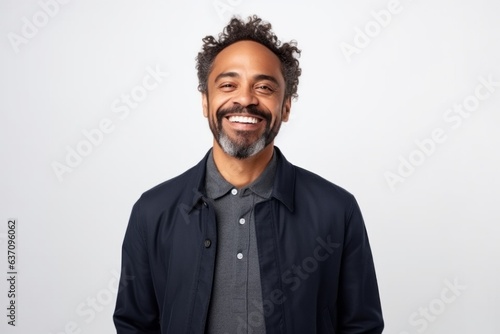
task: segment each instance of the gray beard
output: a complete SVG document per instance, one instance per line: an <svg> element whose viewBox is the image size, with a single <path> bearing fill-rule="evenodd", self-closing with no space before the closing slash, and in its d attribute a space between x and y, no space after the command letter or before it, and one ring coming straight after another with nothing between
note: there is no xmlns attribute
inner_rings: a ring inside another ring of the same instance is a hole
<svg viewBox="0 0 500 334"><path fill-rule="evenodd" d="M281 123L282 122L278 122L270 129L271 115L259 110L258 110L256 106L250 106L246 108L238 106L231 109L220 110L214 118L208 117L208 122L215 139L224 152L229 155L238 159L245 159L255 155L262 151L266 146L273 142L274 139L278 133ZM237 133L237 137L233 141L225 132L222 125L224 116L232 112L236 113L238 112L242 113L245 108L250 115L254 114L263 118L262 122L266 121L266 126L263 134L253 143L249 143L245 135L244 131Z"/></svg>
<svg viewBox="0 0 500 334"><path fill-rule="evenodd" d="M260 137L257 141L249 145L241 143L237 143L233 141L221 130L219 137L217 141L225 153L238 159L244 159L255 155L260 152L265 148L266 144L266 139L264 135Z"/></svg>

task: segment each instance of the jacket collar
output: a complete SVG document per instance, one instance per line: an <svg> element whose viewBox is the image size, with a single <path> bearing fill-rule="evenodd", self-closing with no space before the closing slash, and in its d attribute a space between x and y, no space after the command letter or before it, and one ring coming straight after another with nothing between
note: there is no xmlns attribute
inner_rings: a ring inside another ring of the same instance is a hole
<svg viewBox="0 0 500 334"><path fill-rule="evenodd" d="M275 146L275 154L277 154L277 165L276 174L273 187L273 191L271 196L274 197L281 202L292 212L294 211L295 179L295 167L289 162L286 159L279 149L279 148Z"/></svg>
<svg viewBox="0 0 500 334"><path fill-rule="evenodd" d="M292 212L294 211L294 199L295 177L295 167L289 162L286 159L279 149L279 148L275 146L275 152L277 159L277 164L275 178L273 184L273 189L271 195L283 204ZM186 189L193 189L194 193L192 200L191 210L206 197L205 181L206 173L206 165L212 149L210 149L199 163L192 168L193 177L189 179L193 182L191 187L186 187Z"/></svg>

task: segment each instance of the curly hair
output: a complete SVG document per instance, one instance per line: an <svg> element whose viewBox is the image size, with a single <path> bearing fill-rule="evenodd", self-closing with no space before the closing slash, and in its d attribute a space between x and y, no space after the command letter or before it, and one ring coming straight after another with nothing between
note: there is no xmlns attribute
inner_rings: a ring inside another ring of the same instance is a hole
<svg viewBox="0 0 500 334"><path fill-rule="evenodd" d="M214 36L207 36L202 39L203 43L202 50L198 54L196 58L196 66L199 83L198 90L203 93L207 94L207 87L208 77L212 67L215 57L226 47L236 42L244 40L249 40L257 42L263 45L272 51L279 59L281 63L281 71L285 81L285 97L297 98L298 79L301 74L298 58L301 52L297 47L297 42L293 40L287 43L281 43L273 32L271 24L264 21L255 15L249 17L246 23L242 20L236 17L232 18L229 23L219 35L217 40Z"/></svg>

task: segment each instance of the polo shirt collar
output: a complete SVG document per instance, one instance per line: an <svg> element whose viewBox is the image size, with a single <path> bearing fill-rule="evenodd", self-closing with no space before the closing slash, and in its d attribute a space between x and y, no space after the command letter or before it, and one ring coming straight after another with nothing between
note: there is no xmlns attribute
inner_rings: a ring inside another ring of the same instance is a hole
<svg viewBox="0 0 500 334"><path fill-rule="evenodd" d="M271 195L282 203L292 212L294 211L295 179L296 168L289 162L285 158L278 147L274 146L274 156L276 156L276 170ZM192 207L193 208L207 195L205 186L206 168L208 159L212 152L211 148L202 160L190 170L194 172L194 177L190 183L191 187L187 185L194 192Z"/></svg>
<svg viewBox="0 0 500 334"><path fill-rule="evenodd" d="M205 184L207 196L213 199L217 199L228 193L231 189L235 188L232 184L225 180L218 170L213 159L213 154L210 150L206 165L206 180ZM275 174L276 173L277 161L276 154L273 153L273 156L261 175L249 185L239 189L240 193L244 195L249 191L250 191L263 198L269 198L272 192Z"/></svg>

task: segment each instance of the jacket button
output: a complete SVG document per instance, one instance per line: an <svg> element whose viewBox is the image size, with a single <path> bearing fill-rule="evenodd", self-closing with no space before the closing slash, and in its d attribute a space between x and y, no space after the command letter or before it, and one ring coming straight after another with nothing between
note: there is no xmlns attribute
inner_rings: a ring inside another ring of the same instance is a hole
<svg viewBox="0 0 500 334"><path fill-rule="evenodd" d="M208 207L208 205L206 201L203 201L203 205L206 207Z"/></svg>
<svg viewBox="0 0 500 334"><path fill-rule="evenodd" d="M205 239L204 244L205 248L209 248L211 245L211 240L209 239Z"/></svg>

